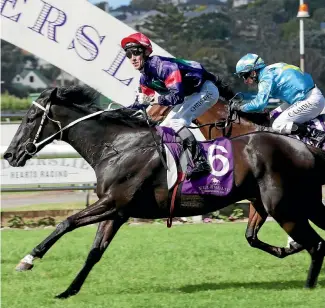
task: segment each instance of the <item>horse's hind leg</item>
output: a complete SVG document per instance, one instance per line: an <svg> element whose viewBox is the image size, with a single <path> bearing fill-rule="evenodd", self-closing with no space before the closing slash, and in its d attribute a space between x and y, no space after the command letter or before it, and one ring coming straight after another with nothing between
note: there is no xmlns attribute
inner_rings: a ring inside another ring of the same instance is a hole
<svg viewBox="0 0 325 308"><path fill-rule="evenodd" d="M83 267L71 284L66 291L55 297L60 298L66 298L76 294L79 292L82 286L88 275L96 263L99 262L103 254L109 245L115 235L119 229L127 220L127 218L122 218L118 217L117 219L105 221L99 224L95 239L92 247L89 253L85 263Z"/></svg>
<svg viewBox="0 0 325 308"><path fill-rule="evenodd" d="M320 201L313 203L312 211L309 211L308 216L308 217L315 225L323 230L325 230L325 205L321 202L323 201Z"/></svg>
<svg viewBox="0 0 325 308"><path fill-rule="evenodd" d="M251 247L259 249L279 258L283 258L290 255L297 253L303 250L302 246L296 243L296 245L292 247L288 248L274 246L264 242L260 241L257 236L258 233L265 221L268 215L268 214L263 206L261 199L257 199L250 204L249 217L248 223L245 235L246 238Z"/></svg>
<svg viewBox="0 0 325 308"><path fill-rule="evenodd" d="M325 242L310 225L307 219L303 220L282 222L280 223L283 228L294 240L302 245L308 251L311 256L312 261L310 266L308 275L305 286L307 288L312 288L316 286L317 281L323 262L325 254Z"/></svg>
<svg viewBox="0 0 325 308"><path fill-rule="evenodd" d="M309 209L307 213L309 219L320 228L324 230L325 230L325 206L322 202L322 187L317 188L316 184L312 194L310 194L314 196L313 199L309 199L308 202L310 204ZM288 238L287 246L293 248L300 244L297 244L289 235Z"/></svg>
<svg viewBox="0 0 325 308"><path fill-rule="evenodd" d="M106 196L106 197L100 199L93 204L89 207L69 217L64 221L60 223L52 233L43 241L33 249L31 253L23 258L17 266L15 270L21 271L28 270L33 267L33 262L34 258L42 258L49 249L65 234L77 228L87 225L103 221L109 219L115 219L118 215L115 205L115 203L110 197Z"/></svg>

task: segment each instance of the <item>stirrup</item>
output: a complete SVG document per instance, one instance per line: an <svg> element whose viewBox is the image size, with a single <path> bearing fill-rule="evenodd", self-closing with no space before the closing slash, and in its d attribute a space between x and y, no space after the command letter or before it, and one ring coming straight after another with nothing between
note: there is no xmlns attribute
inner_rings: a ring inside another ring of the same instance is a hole
<svg viewBox="0 0 325 308"><path fill-rule="evenodd" d="M314 128L311 128L307 136L308 137L312 140L313 140L316 147L320 146L324 141L325 139L325 132L319 130Z"/></svg>
<svg viewBox="0 0 325 308"><path fill-rule="evenodd" d="M187 173L186 178L189 179L193 179L198 178L204 174L210 173L211 172L211 168L207 161L197 161L195 166L191 171Z"/></svg>
<svg viewBox="0 0 325 308"><path fill-rule="evenodd" d="M321 147L325 141L325 132L323 136L320 140L315 139L317 140L316 141L315 146L317 147Z"/></svg>

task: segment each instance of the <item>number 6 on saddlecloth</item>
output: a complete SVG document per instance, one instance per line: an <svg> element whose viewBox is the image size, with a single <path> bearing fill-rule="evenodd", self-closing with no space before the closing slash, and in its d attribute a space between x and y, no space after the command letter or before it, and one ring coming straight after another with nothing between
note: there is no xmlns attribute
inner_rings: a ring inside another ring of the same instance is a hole
<svg viewBox="0 0 325 308"><path fill-rule="evenodd" d="M229 162L228 158L227 158L221 154L214 154L215 150L218 150L224 153L228 153L228 151L222 146L213 144L213 145L210 146L208 150L208 159L211 166L212 171L210 172L215 176L220 176L218 177L225 175L229 170ZM215 160L219 160L222 162L223 166L223 168L219 171L215 170L214 166L214 162Z"/></svg>

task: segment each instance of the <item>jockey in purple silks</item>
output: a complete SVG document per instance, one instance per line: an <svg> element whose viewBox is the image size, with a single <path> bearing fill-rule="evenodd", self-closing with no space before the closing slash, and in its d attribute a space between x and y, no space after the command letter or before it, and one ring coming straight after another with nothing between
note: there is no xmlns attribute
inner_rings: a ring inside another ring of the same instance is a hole
<svg viewBox="0 0 325 308"><path fill-rule="evenodd" d="M213 106L218 101L220 88L224 97L229 96L227 85L223 84L217 77L205 70L203 66L198 62L159 56L150 56L153 50L151 43L148 37L141 33L135 33L121 40L121 45L134 68L141 72L140 83L140 90L137 94L135 103L130 107L135 108L140 108L155 104L173 107L166 119L159 125L173 128L178 134L183 141L184 147L190 149L193 159L195 165L193 171L187 176L193 178L212 171L205 157L201 154L201 150L195 138L187 126L191 125L191 122Z"/></svg>

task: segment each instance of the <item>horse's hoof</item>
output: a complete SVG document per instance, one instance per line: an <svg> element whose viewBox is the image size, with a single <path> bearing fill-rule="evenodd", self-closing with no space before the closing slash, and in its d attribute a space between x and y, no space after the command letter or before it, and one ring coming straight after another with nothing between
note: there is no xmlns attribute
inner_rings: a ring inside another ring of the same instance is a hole
<svg viewBox="0 0 325 308"><path fill-rule="evenodd" d="M16 271L25 271L30 270L32 269L34 265L32 264L21 261L20 262L16 267L16 269L15 267Z"/></svg>
<svg viewBox="0 0 325 308"><path fill-rule="evenodd" d="M306 289L310 290L315 288L316 287L316 283L311 284L307 283L306 283L304 287Z"/></svg>
<svg viewBox="0 0 325 308"><path fill-rule="evenodd" d="M66 292L64 292L60 294L55 296L55 298L60 299L65 299L69 297L71 295Z"/></svg>
<svg viewBox="0 0 325 308"><path fill-rule="evenodd" d="M78 291L76 290L70 290L72 291L67 290L62 293L56 296L55 297L55 298L60 299L65 299L78 293Z"/></svg>

